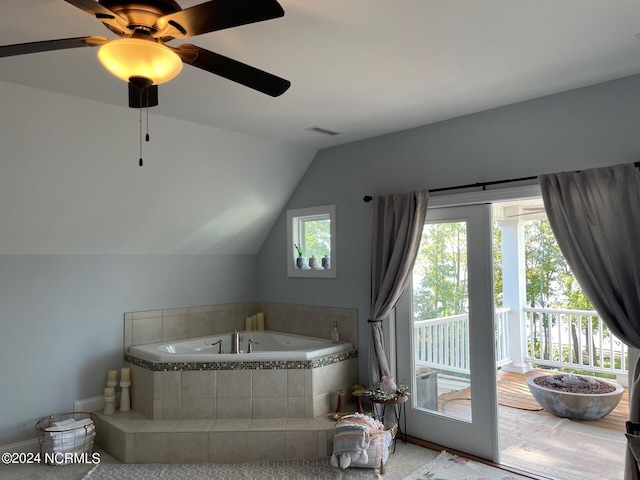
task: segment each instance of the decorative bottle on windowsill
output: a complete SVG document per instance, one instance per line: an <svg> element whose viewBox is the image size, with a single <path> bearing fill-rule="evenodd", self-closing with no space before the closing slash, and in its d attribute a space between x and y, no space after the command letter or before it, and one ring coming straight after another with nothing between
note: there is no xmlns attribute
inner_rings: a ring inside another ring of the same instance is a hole
<svg viewBox="0 0 640 480"><path fill-rule="evenodd" d="M333 323L333 327L331 339L334 344L340 343L338 328L338 324L337 321L334 321Z"/></svg>

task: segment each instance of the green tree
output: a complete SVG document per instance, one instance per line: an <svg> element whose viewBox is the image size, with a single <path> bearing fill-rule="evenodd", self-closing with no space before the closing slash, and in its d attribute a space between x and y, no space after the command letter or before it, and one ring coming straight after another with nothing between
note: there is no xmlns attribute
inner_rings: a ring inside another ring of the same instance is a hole
<svg viewBox="0 0 640 480"><path fill-rule="evenodd" d="M533 307L579 310L593 310L593 306L570 270L560 250L547 220L539 220L528 223L525 227L525 253L527 273L527 303ZM590 325L588 318L583 318L579 325L572 323L571 328L574 350L572 354L574 362L580 363L581 353L578 349L578 330L588 338L593 338L587 334L590 328L595 335L599 326L598 318L593 318ZM546 358L550 358L550 347L543 339L543 343L540 347ZM541 338L546 339L550 325L546 314L542 321L545 335ZM605 337L611 335L605 325L603 332ZM594 354L598 357L600 353L594 348Z"/></svg>
<svg viewBox="0 0 640 480"><path fill-rule="evenodd" d="M494 304L496 308L503 308L503 282L502 251L502 231L497 222L494 222L493 229L493 247L494 269Z"/></svg>
<svg viewBox="0 0 640 480"><path fill-rule="evenodd" d="M330 221L328 220L319 220L305 221L305 231L304 255L309 257L313 255L319 258L325 255L331 255L331 248Z"/></svg>
<svg viewBox="0 0 640 480"><path fill-rule="evenodd" d="M525 256L526 282L526 294L527 304L533 308L552 308L561 306L557 303L558 292L557 287L560 283L561 277L561 271L564 261L548 223L544 221L532 221L525 224ZM543 331L541 335L535 335L534 338L540 338L540 351L545 359L551 359L552 345L547 342L549 335L549 329L554 325L554 317L542 315L542 325Z"/></svg>
<svg viewBox="0 0 640 480"><path fill-rule="evenodd" d="M468 312L467 271L467 255L466 224L462 222L425 224L419 251L414 269L414 280L413 301L414 321L461 314Z"/></svg>
<svg viewBox="0 0 640 480"><path fill-rule="evenodd" d="M462 314L468 312L466 223L462 222L428 223L424 227L420 246L413 273L413 309L415 321ZM550 308L580 310L594 309L570 270L560 250L547 220L537 220L525 223L526 300L529 306L535 308ZM502 235L498 224L493 227L495 307L502 307ZM543 358L552 359L553 347L548 341L550 329L554 327L556 317L545 314L541 314L540 323L544 332L534 332L535 350L541 352ZM586 317L578 324L574 322L571 327L574 349L571 353L575 362L579 362L581 354L578 350L578 334L591 338L587 331L596 333L599 327L598 318L590 324ZM566 356L569 352L557 352L558 355ZM604 333L607 337L610 333L605 327ZM534 321L534 329L539 324Z"/></svg>

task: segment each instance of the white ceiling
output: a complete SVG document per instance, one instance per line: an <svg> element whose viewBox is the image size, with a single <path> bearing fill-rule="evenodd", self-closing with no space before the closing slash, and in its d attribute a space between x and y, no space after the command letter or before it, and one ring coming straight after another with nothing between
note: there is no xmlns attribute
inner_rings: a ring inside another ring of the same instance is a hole
<svg viewBox="0 0 640 480"><path fill-rule="evenodd" d="M127 85L106 72L98 62L95 47L0 58L0 84L2 167L0 178L0 254L133 254L256 254L318 150L640 72L640 8L640 0L281 0L286 15L282 18L198 36L187 41L291 80L291 89L275 99L187 65L176 79L160 87L160 105L151 111L151 142L144 147L145 168L138 168L138 112L128 108ZM91 35L114 37L100 22L62 0L0 0L0 45ZM341 133L330 138L304 129L316 126ZM179 0L184 8L202 0Z"/></svg>
<svg viewBox="0 0 640 480"><path fill-rule="evenodd" d="M291 80L293 86L282 96L274 99L187 65L178 78L160 87L160 104L153 113L256 136L317 148L323 148L414 127L507 104L617 78L640 72L640 45L634 35L640 32L640 0L330 0L304 1L280 0L286 15L282 18L203 35L186 40ZM0 59L0 80L119 105L127 104L126 85L106 72L98 63L94 47ZM115 37L100 22L62 0L0 0L0 45L88 35ZM341 134L330 138L304 130L315 125ZM198 0L180 0L183 9L202 2Z"/></svg>

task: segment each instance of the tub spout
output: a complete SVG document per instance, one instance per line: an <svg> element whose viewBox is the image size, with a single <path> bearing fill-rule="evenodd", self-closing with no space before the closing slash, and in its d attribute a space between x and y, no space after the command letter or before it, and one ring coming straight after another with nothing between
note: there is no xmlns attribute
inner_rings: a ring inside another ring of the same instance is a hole
<svg viewBox="0 0 640 480"><path fill-rule="evenodd" d="M235 354L239 353L239 340L240 342L239 333L235 330L233 334L232 332L231 343L231 354Z"/></svg>

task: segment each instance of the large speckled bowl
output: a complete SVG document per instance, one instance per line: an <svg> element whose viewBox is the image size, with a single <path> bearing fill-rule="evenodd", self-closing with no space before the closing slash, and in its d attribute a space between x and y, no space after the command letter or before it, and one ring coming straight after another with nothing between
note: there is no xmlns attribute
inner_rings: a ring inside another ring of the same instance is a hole
<svg viewBox="0 0 640 480"><path fill-rule="evenodd" d="M615 386L615 391L608 393L591 394L566 392L552 389L538 385L533 381L537 378L546 374L538 374L527 378L528 387L534 397L541 406L550 413L559 417L566 418L573 420L597 420L607 415L616 408L622 397L624 391L623 387L615 383L601 379L597 379Z"/></svg>

